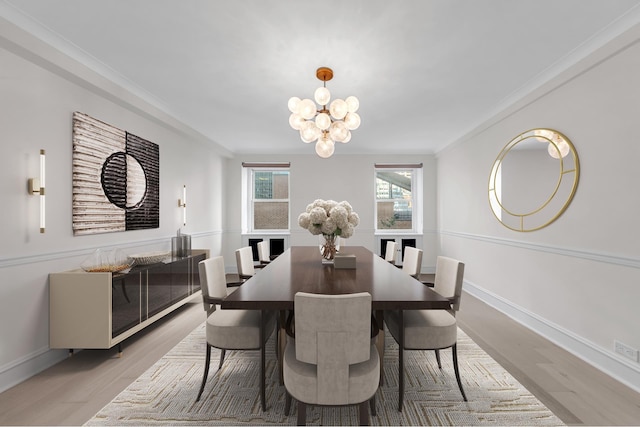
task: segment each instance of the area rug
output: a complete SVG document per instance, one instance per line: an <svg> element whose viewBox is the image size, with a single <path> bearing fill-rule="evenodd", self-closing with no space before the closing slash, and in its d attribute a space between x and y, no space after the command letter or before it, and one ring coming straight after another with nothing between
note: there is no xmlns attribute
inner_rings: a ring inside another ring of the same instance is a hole
<svg viewBox="0 0 640 427"><path fill-rule="evenodd" d="M273 335L268 343L266 369L268 410L263 413L260 407L259 351L228 351L222 369L217 370L220 352L213 348L210 373L201 401L195 401L201 382L204 366L205 344L205 327L203 323L84 425L232 425L247 424L268 425L273 424L296 425L296 412L295 400L289 417L284 415L285 389L279 382ZM398 412L398 346L387 332L384 360L384 384L376 394L377 416L371 417L371 425L497 425L506 426L529 425L564 425L559 419L465 334L459 329L458 350L461 377L469 402L463 401L455 379L450 350L442 350L442 369L438 368L433 351L405 351L405 395L403 412ZM311 407L307 407L307 425L358 425L357 407Z"/></svg>

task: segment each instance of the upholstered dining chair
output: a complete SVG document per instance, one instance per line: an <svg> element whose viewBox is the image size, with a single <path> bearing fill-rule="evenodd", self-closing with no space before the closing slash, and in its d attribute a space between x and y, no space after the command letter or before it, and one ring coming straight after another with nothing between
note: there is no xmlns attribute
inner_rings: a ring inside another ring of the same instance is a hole
<svg viewBox="0 0 640 427"><path fill-rule="evenodd" d="M203 260L198 264L204 308L207 313L206 328L206 337L207 341L206 350L205 367L201 386L196 401L199 401L204 389L208 377L212 347L220 349L221 353L218 369L222 367L224 361L226 350L261 350L261 393L262 409L266 411L266 404L264 384L265 366L265 344L275 328L276 322L275 313L265 312L258 310L242 310L230 309L226 310L216 309L216 305L221 303L227 295L235 289L227 287L225 276L223 257L219 256ZM261 341L261 325L264 321L264 335Z"/></svg>
<svg viewBox="0 0 640 427"><path fill-rule="evenodd" d="M396 261L397 243L393 241L387 241L386 245L385 256L385 261L387 261L394 265Z"/></svg>
<svg viewBox="0 0 640 427"><path fill-rule="evenodd" d="M264 266L270 263L271 261L269 248L267 242L263 241L261 241L257 243L257 248L259 261L261 266Z"/></svg>
<svg viewBox="0 0 640 427"><path fill-rule="evenodd" d="M422 262L422 258L423 250L412 247L407 246L404 250L402 270L411 276L417 279L419 278Z"/></svg>
<svg viewBox="0 0 640 427"><path fill-rule="evenodd" d="M371 407L372 414L376 416L375 407L375 394L378 388L380 375L380 361L377 349L371 340L372 327L371 316L371 295L367 292L337 295L326 295L297 292L294 298L295 322L295 338L288 341L283 360L283 372L286 391L285 414L289 414L292 397L298 401L298 425L306 424L306 405L359 405L360 425L369 425L368 401Z"/></svg>
<svg viewBox="0 0 640 427"><path fill-rule="evenodd" d="M384 319L389 331L399 345L399 401L398 410L402 411L404 388L404 350L435 350L438 366L441 370L440 350L451 347L454 369L457 382L464 401L468 401L460 379L457 354L457 331L456 312L459 311L464 270L464 263L452 258L440 256L437 259L434 288L436 292L450 300L451 304L451 310L442 310L438 309L426 310L385 311ZM401 343L400 331L405 329Z"/></svg>
<svg viewBox="0 0 640 427"><path fill-rule="evenodd" d="M256 272L254 263L253 258L253 254L251 246L247 246L236 250L235 252L238 275L241 281L245 281L254 276Z"/></svg>

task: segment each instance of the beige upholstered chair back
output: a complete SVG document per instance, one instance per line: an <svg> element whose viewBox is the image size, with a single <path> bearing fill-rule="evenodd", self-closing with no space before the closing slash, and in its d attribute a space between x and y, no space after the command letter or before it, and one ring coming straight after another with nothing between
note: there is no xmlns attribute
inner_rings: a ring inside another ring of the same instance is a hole
<svg viewBox="0 0 640 427"><path fill-rule="evenodd" d="M349 364L359 363L370 358L371 310L371 295L366 292L352 294L334 295L315 294L298 292L294 298L295 318L296 358L306 363L317 364L321 363L320 355L325 354L329 358Z"/></svg>
<svg viewBox="0 0 640 427"><path fill-rule="evenodd" d="M255 275L255 271L252 250L249 246L235 250L238 273L241 278Z"/></svg>
<svg viewBox="0 0 640 427"><path fill-rule="evenodd" d="M393 263L395 263L396 258L397 244L397 243L392 241L388 241L386 245L385 258L386 261Z"/></svg>
<svg viewBox="0 0 640 427"><path fill-rule="evenodd" d="M442 256L438 256L437 260L435 277L434 290L443 296L452 299L452 308L454 312L459 310L464 271L464 263L452 258Z"/></svg>
<svg viewBox="0 0 640 427"><path fill-rule="evenodd" d="M349 385L349 365L369 360L371 353L371 295L367 292L362 293L338 295L324 295L299 292L295 296L294 304L295 312L295 339L296 359L303 362L317 365L317 395L320 403L327 404L338 401L348 401Z"/></svg>
<svg viewBox="0 0 640 427"><path fill-rule="evenodd" d="M208 298L224 299L227 295L227 291L223 257L219 256L217 257L209 258L199 262L198 267L203 299L204 308L208 313L215 311L215 306L207 302Z"/></svg>
<svg viewBox="0 0 640 427"><path fill-rule="evenodd" d="M422 263L422 250L412 247L407 246L404 250L403 263L402 270L414 277L418 279Z"/></svg>
<svg viewBox="0 0 640 427"><path fill-rule="evenodd" d="M268 262L270 261L270 257L269 248L266 241L261 241L257 243L258 254L260 262Z"/></svg>

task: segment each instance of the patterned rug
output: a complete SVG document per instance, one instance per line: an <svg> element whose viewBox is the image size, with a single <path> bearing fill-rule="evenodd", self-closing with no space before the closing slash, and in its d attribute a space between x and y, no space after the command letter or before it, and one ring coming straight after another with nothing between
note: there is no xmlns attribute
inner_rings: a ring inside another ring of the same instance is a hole
<svg viewBox="0 0 640 427"><path fill-rule="evenodd" d="M284 416L285 388L279 384L273 334L268 344L266 372L268 412L261 412L259 393L259 351L228 351L222 369L217 371L220 352L213 348L210 373L201 401L195 402L204 370L205 330L203 323L84 425L200 425L277 424L296 425L296 412L295 400L289 417ZM384 359L385 383L376 394L377 416L371 418L372 425L564 425L560 420L459 329L458 353L462 381L469 401L463 402L455 379L450 350L442 350L442 371L438 368L433 351L405 351L406 381L403 413L397 410L398 348L390 334L386 333L386 347ZM311 407L307 407L307 425L358 425L357 407Z"/></svg>

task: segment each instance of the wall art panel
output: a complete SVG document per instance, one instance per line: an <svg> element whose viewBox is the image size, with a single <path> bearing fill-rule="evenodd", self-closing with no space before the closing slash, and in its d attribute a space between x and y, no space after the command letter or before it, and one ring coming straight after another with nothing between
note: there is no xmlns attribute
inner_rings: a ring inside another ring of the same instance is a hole
<svg viewBox="0 0 640 427"><path fill-rule="evenodd" d="M159 146L151 142L105 123L82 113L77 112L73 113L73 160L72 164L73 178L73 235L82 235L153 228L159 228Z"/></svg>

